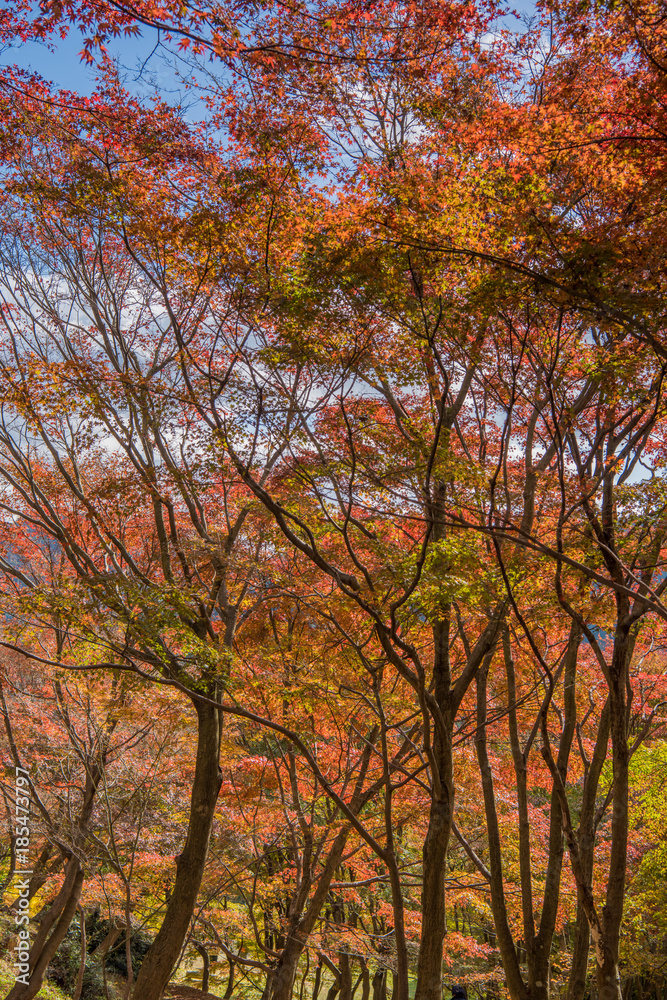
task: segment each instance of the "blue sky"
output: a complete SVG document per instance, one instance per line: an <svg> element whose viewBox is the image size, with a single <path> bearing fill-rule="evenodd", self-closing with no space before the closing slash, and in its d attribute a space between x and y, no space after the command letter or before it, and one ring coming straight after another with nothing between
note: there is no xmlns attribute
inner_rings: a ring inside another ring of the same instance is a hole
<svg viewBox="0 0 667 1000"><path fill-rule="evenodd" d="M24 68L38 72L44 78L53 81L57 86L89 94L95 87L95 70L81 61L80 54L84 41L78 31L73 31L64 39L57 39L53 52L45 45L34 42L24 43L5 49L0 55L0 63L7 64L15 63ZM127 75L127 86L134 90L133 83L141 90L141 68L147 80L151 72L160 74L161 79L164 72L158 55L152 55L157 39L156 33L148 30L144 36L112 40L109 49Z"/></svg>
<svg viewBox="0 0 667 1000"><path fill-rule="evenodd" d="M64 39L58 39L52 52L46 45L32 42L5 48L0 54L0 64L17 64L21 67L35 71L58 86L87 94L91 93L95 85L95 70L81 61L79 56L84 41L78 31L73 31ZM145 28L142 36L111 40L109 50L118 61L126 86L134 92L151 92L152 88L150 84L151 76L158 77L161 90L177 86L176 75L165 64L159 53L154 53L158 33ZM515 10L528 13L534 9L534 0L509 0Z"/></svg>

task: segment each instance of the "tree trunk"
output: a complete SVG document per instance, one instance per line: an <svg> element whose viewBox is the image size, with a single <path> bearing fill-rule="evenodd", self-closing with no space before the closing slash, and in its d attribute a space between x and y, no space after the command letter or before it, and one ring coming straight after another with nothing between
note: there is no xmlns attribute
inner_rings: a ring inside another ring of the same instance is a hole
<svg viewBox="0 0 667 1000"><path fill-rule="evenodd" d="M601 915L596 906L590 876L584 868L579 842L573 830L566 801L563 801L564 826L574 876L577 884L578 898L586 913L590 928L596 963L596 984L599 1000L622 1000L619 967L620 926L622 921L627 863L629 754L628 737L628 670L635 639L629 635L631 621L626 613L617 623L612 662L606 671L609 694L609 720L612 749L613 776L611 833L611 843L605 903ZM549 754L547 747L544 756L548 762Z"/></svg>
<svg viewBox="0 0 667 1000"><path fill-rule="evenodd" d="M130 888L129 883L126 883L125 920L125 949L127 973L124 994L124 1000L130 1000L134 979L134 975L132 957L132 930L130 905L131 901Z"/></svg>
<svg viewBox="0 0 667 1000"><path fill-rule="evenodd" d="M317 881L311 877L307 879L305 869L302 875L302 891L301 900L293 909L287 930L286 939L278 964L267 981L266 996L272 1000L291 1000L299 961L328 893L335 871L339 867L351 828L349 823L345 823L334 839ZM364 802L362 790L372 750L377 735L376 731L368 741L361 764L350 806L356 814ZM400 950L400 941L405 939L400 925L397 929L397 951ZM315 889L304 913L307 895L314 881ZM319 965L316 975L316 989L319 989L321 970ZM395 896L395 878L392 878L393 895ZM405 960L407 968L407 951Z"/></svg>
<svg viewBox="0 0 667 1000"><path fill-rule="evenodd" d="M370 977L367 963L363 956L359 958L361 971L362 983L362 996L361 1000L370 1000Z"/></svg>
<svg viewBox="0 0 667 1000"><path fill-rule="evenodd" d="M40 922L40 926L31 948L29 962L30 972L27 984L17 981L5 1000L31 1000L40 990L46 970L67 932L78 907L84 880L84 872L77 853L84 844L92 816L95 799L106 762L106 755L110 738L117 725L117 721L112 710L107 717L100 757L95 762L88 760L83 798L76 826L74 842L66 863L63 883L56 897L46 910ZM14 742L4 697L0 688L0 699L10 746ZM50 853L43 851L39 861L45 864ZM62 692L58 681L55 686L58 697L62 700Z"/></svg>
<svg viewBox="0 0 667 1000"><path fill-rule="evenodd" d="M423 886L421 900L422 925L418 960L416 1000L442 1000L442 961L445 930L445 888L446 860L452 821L452 803L449 796L449 789L443 786L443 793L440 797L433 796L430 808L428 828L422 851L423 867Z"/></svg>
<svg viewBox="0 0 667 1000"><path fill-rule="evenodd" d="M85 920L85 914L83 907L79 906L80 918L80 963L73 995L72 1000L80 1000L83 984L83 980L86 968L87 950Z"/></svg>
<svg viewBox="0 0 667 1000"><path fill-rule="evenodd" d="M222 715L219 708L196 702L198 722L197 756L192 790L189 823L185 845L176 863L176 879L161 927L139 970L133 993L134 1000L160 1000L178 959L188 930L203 875L215 810L221 782L219 761Z"/></svg>
<svg viewBox="0 0 667 1000"><path fill-rule="evenodd" d="M581 808L577 835L583 875L589 885L592 880L596 831L596 801L601 771L606 758L609 735L609 702L608 699L602 711L594 749L585 774ZM590 925L583 904L578 901L571 965L567 989L566 1000L583 1000L586 991L588 978L587 974L591 937Z"/></svg>
<svg viewBox="0 0 667 1000"><path fill-rule="evenodd" d="M532 1000L548 1000L549 990L551 954L556 925L564 854L562 811L558 789L553 785L550 797L548 855L542 902L542 912L537 933L526 934L528 977L528 994ZM564 715L556 763L563 785L566 784L571 748L576 727L576 684L578 655L582 634L579 624L572 621L564 665L563 681L564 703ZM528 894L532 908L532 867L529 852L521 874L522 894L524 885L531 886ZM517 752L519 741L515 707L509 715L513 741ZM513 663L508 671L508 687L512 701L516 704ZM525 769L522 776L524 806L523 815L527 822L527 796ZM524 927L533 929L531 914L524 914ZM517 786L519 783L519 773L517 768Z"/></svg>
<svg viewBox="0 0 667 1000"><path fill-rule="evenodd" d="M345 952L339 952L340 988L340 1000L352 1000L352 980L349 954Z"/></svg>
<svg viewBox="0 0 667 1000"><path fill-rule="evenodd" d="M39 929L32 944L31 953L31 967L37 962L40 953L47 941L50 932L56 925L60 916L68 904L75 889L76 883L81 873L81 866L77 857L71 854L65 867L63 883L58 893L44 913L39 925ZM71 912L76 912L76 904Z"/></svg>
<svg viewBox="0 0 667 1000"><path fill-rule="evenodd" d="M3 898L6 889L13 881L16 868L16 837L11 827L12 831L10 835L10 862L8 872L0 884L0 894ZM18 896L15 901L15 905L18 905Z"/></svg>
<svg viewBox="0 0 667 1000"><path fill-rule="evenodd" d="M290 935L280 957L279 962L271 977L270 986L267 996L274 1000L290 1000L292 993L298 965L305 943L300 937Z"/></svg>
<svg viewBox="0 0 667 1000"><path fill-rule="evenodd" d="M234 984L235 963L228 955L229 969L227 987L224 995L223 1000L228 1000L232 997Z"/></svg>
<svg viewBox="0 0 667 1000"><path fill-rule="evenodd" d="M66 883L71 887L54 928L48 940L42 941L39 934L30 954L30 966L32 970L27 984L16 982L8 994L5 1000L33 1000L41 988L46 970L61 943L64 939L78 907L84 880L84 874L77 858L71 858L68 864L69 872L66 871Z"/></svg>
<svg viewBox="0 0 667 1000"><path fill-rule="evenodd" d="M326 1000L333 1000L337 997L340 990L340 974L335 982L331 985L327 993Z"/></svg>
<svg viewBox="0 0 667 1000"><path fill-rule="evenodd" d="M620 931L622 922L626 882L628 834L629 758L627 704L627 676L632 645L626 630L624 635L619 626L610 671L609 700L613 771L613 785L611 831L611 846L606 894L601 921L604 934L602 953L597 948L596 965L596 978L599 1000L622 1000L619 966Z"/></svg>
<svg viewBox="0 0 667 1000"><path fill-rule="evenodd" d="M61 868L65 860L64 854L60 853L47 868L47 864L54 852L54 845L48 841L35 864L33 870L33 875L30 880L28 892L28 899L32 900L48 879L52 875ZM47 912L49 906L44 906L40 912L42 915ZM18 898L10 906L11 910L18 904ZM33 918L37 923L40 919L40 914Z"/></svg>
<svg viewBox="0 0 667 1000"><path fill-rule="evenodd" d="M210 976L210 956L207 947L202 943L198 941L193 941L194 946L202 958L203 962L201 992L208 992Z"/></svg>
<svg viewBox="0 0 667 1000"><path fill-rule="evenodd" d="M450 657L450 635L451 605L441 607L441 617L433 626L434 647L433 690L438 711L431 711L433 731L431 758L432 790L428 829L423 847L421 914L422 919L415 1000L442 1000L442 962L444 939L446 931L445 883L447 854L454 818L455 796L453 774L452 735L454 718L463 697L485 658L495 646L501 621L504 614L504 605L499 606L473 648L468 653L465 667L456 683L452 685ZM442 526L446 520L442 511L435 510L434 540L444 537ZM400 1000L408 995L406 982L405 991Z"/></svg>
<svg viewBox="0 0 667 1000"><path fill-rule="evenodd" d="M372 1000L387 1000L386 991L387 969L378 967L373 977L372 986Z"/></svg>
<svg viewBox="0 0 667 1000"><path fill-rule="evenodd" d="M500 833L494 791L493 778L488 756L486 731L487 715L487 677L490 655L477 675L477 727L475 742L483 794L488 840L490 901L496 935L497 946L500 952L508 990L512 1000L527 1000L527 991L522 977L516 949L509 924L504 890Z"/></svg>
<svg viewBox="0 0 667 1000"><path fill-rule="evenodd" d="M316 971L315 978L312 995L312 1000L318 1000L318 997L320 989L322 969L322 961L320 960L317 967Z"/></svg>
<svg viewBox="0 0 667 1000"><path fill-rule="evenodd" d="M434 723L432 775L432 792L427 831L422 850L421 928L415 1000L442 1000L442 963L444 939L446 930L445 887L446 861L453 820L454 796L452 748L449 712L450 685L449 642L449 612L434 627L434 675L436 699L446 721L444 726Z"/></svg>
<svg viewBox="0 0 667 1000"><path fill-rule="evenodd" d="M125 925L120 923L120 919L116 918L111 924L109 930L104 938L91 954L91 958L98 959L98 957L102 964L106 964L106 959L108 954L120 935L122 930Z"/></svg>
<svg viewBox="0 0 667 1000"><path fill-rule="evenodd" d="M317 920L326 897L335 872L339 865L349 836L350 826L346 823L338 833L332 844L307 909L303 916L297 909L293 914L287 929L286 941L276 967L272 972L267 995L271 1000L291 1000L298 964L311 932ZM310 887L304 884L305 891Z"/></svg>
<svg viewBox="0 0 667 1000"><path fill-rule="evenodd" d="M396 1000L409 1000L408 958L404 912L404 904L399 870L394 851L392 846L388 862L389 872L392 894L392 907L394 919L394 935L395 939L397 972L396 977ZM442 961L441 955L440 966Z"/></svg>

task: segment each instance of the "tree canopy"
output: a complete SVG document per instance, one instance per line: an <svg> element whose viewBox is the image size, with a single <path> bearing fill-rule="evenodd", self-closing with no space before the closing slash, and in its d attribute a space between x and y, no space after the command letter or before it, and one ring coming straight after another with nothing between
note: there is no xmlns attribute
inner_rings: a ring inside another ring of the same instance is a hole
<svg viewBox="0 0 667 1000"><path fill-rule="evenodd" d="M1 832L4 950L29 955L25 971L7 984L7 1000L32 1000L50 978L75 1000L200 995L263 1000L438 1000L453 981L484 1000L625 1000L663 995L666 946L663 906L667 583L667 348L664 240L667 16L652 0L545 2L523 17L495 2L373 1L277 3L95 0L8 0L0 17L3 43L59 46L72 35L97 76L93 94L77 93L10 62L1 69L0 380L0 696L5 821ZM141 36L156 46L139 88L114 58L120 39ZM30 800L29 848L17 818L24 791Z"/></svg>

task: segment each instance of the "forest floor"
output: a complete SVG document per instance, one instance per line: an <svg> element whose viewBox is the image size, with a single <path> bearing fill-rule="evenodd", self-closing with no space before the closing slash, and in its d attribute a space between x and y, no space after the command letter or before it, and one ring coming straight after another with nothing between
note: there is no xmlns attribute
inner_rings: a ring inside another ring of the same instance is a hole
<svg viewBox="0 0 667 1000"><path fill-rule="evenodd" d="M5 995L13 987L15 980L15 970L11 963L0 958L0 995ZM50 981L46 980L42 988L37 995L37 1000L69 1000L66 994Z"/></svg>

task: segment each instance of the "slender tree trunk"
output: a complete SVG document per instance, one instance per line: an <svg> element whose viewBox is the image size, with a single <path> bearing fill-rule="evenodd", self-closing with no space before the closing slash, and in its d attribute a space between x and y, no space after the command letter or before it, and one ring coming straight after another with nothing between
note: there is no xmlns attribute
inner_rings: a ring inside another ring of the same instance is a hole
<svg viewBox="0 0 667 1000"><path fill-rule="evenodd" d="M108 954L120 935L124 925L117 922L118 918L112 923L109 930L104 938L91 954L91 958L99 959L104 966Z"/></svg>
<svg viewBox="0 0 667 1000"><path fill-rule="evenodd" d="M130 886L126 883L125 929L125 948L127 975L124 993L124 1000L130 1000L134 979L132 956L132 931L130 905Z"/></svg>
<svg viewBox="0 0 667 1000"><path fill-rule="evenodd" d="M317 967L316 971L315 978L312 995L312 1000L318 1000L319 993L320 989L322 970L322 961L320 960Z"/></svg>
<svg viewBox="0 0 667 1000"><path fill-rule="evenodd" d="M330 987L327 993L326 1000L335 1000L340 991L341 983L341 977L340 972L332 962L326 959L326 964L335 977L335 981Z"/></svg>
<svg viewBox="0 0 667 1000"><path fill-rule="evenodd" d="M484 665L477 675L477 729L475 741L482 786L487 829L489 852L490 900L496 934L497 945L500 952L508 990L512 1000L527 1000L527 992L521 973L517 952L509 925L504 891L500 833L494 793L493 778L488 756L486 728L487 714L487 678L490 656L486 657Z"/></svg>
<svg viewBox="0 0 667 1000"><path fill-rule="evenodd" d="M13 832L10 835L10 862L8 872L0 884L0 893L4 898L4 893L7 887L12 883L16 869L16 837ZM15 902L16 906L18 903L18 896ZM9 828L13 831L14 827L13 826Z"/></svg>
<svg viewBox="0 0 667 1000"><path fill-rule="evenodd" d="M573 946L567 990L565 1000L583 1000L586 990L588 978L587 974L591 935L589 923L582 903L578 902L577 907Z"/></svg>
<svg viewBox="0 0 667 1000"><path fill-rule="evenodd" d="M618 635L622 630L618 628L610 672L610 688L609 692L613 777L611 832L611 846L606 896L601 918L604 937L602 952L598 949L596 965L596 981L600 1000L622 1000L619 966L620 935L626 886L628 831L628 804L629 766L627 682L631 643L627 633Z"/></svg>
<svg viewBox="0 0 667 1000"><path fill-rule="evenodd" d="M609 702L608 699L602 711L595 745L590 761L586 766L577 838L583 875L589 885L592 880L596 832L596 802L601 771L606 758L609 736ZM583 1000L586 991L588 978L587 974L591 937L590 925L582 902L578 900L572 955L566 1000Z"/></svg>
<svg viewBox="0 0 667 1000"><path fill-rule="evenodd" d="M521 870L521 892L524 915L524 949L516 949L518 961L526 961L527 971L526 996L534 1000L548 1000L549 992L548 986L552 935L547 928L542 935L535 935L533 912L532 878L530 880L530 868ZM557 876L560 876L562 853L562 834L560 812L555 816L553 809L559 810L558 803L552 799L552 826L557 824L558 850L560 858L550 852L548 867L556 864L558 868ZM519 793L519 824L520 828L528 821L526 774L525 769L517 786L522 789ZM528 861L530 865L530 852L527 825L520 832L520 843L525 833L525 842L521 845L524 849L528 847ZM557 901L560 878L556 880L555 892ZM510 961L513 966L515 961L510 956Z"/></svg>
<svg viewBox="0 0 667 1000"><path fill-rule="evenodd" d="M405 928L404 903L399 869L392 846L389 862L389 872L392 895L392 907L394 919L394 930L396 950L397 972L396 978L397 988L397 995L396 1000L408 1000L409 993L408 988L409 983L408 976L408 957Z"/></svg>
<svg viewBox="0 0 667 1000"><path fill-rule="evenodd" d="M370 976L367 961L361 956L359 960L360 964L362 981L362 996L361 1000L370 1000Z"/></svg>
<svg viewBox="0 0 667 1000"><path fill-rule="evenodd" d="M416 1000L442 1000L442 962L446 915L445 906L445 881L447 852L451 832L453 800L451 788L443 781L441 795L433 795L431 802L428 827L422 850L423 884L421 903L422 925L418 958Z"/></svg>
<svg viewBox="0 0 667 1000"><path fill-rule="evenodd" d="M602 913L597 909L590 878L584 868L577 838L573 830L568 804L562 788L564 827L574 876L577 884L578 896L589 922L596 963L596 986L600 1000L622 1000L619 967L619 947L625 888L627 861L629 748L628 743L628 668L635 640L629 634L630 618L626 613L617 624L612 662L607 671L607 680L609 692L609 713L613 769L611 841L606 897ZM548 763L551 753L546 745L543 752ZM556 774L551 762L552 774Z"/></svg>
<svg viewBox="0 0 667 1000"><path fill-rule="evenodd" d="M397 1000L408 1000L408 957L405 924L404 900L399 867L396 856L393 811L393 791L386 734L387 734L386 720L378 687L376 687L376 695L378 711L381 719L381 739L384 781L384 812L385 842L384 861L388 871L390 882L394 923L394 937L396 953L397 979Z"/></svg>
<svg viewBox="0 0 667 1000"><path fill-rule="evenodd" d="M345 952L339 952L340 988L340 1000L352 1000L352 979L349 954Z"/></svg>
<svg viewBox="0 0 667 1000"><path fill-rule="evenodd" d="M40 990L48 966L65 937L78 907L84 880L84 872L78 857L73 852L66 862L63 883L58 893L43 915L38 931L31 948L29 961L30 973L28 983L16 982L5 1000L31 1000ZM94 767L87 774L83 800L78 819L77 842L82 843L92 815L94 800L101 775L101 767Z"/></svg>
<svg viewBox="0 0 667 1000"><path fill-rule="evenodd" d="M80 1000L83 984L83 980L86 968L87 950L85 920L85 913L83 907L79 906L80 918L80 963L73 995L72 1000Z"/></svg>
<svg viewBox="0 0 667 1000"><path fill-rule="evenodd" d="M387 1000L386 991L387 970L383 968L378 967L373 977L372 984L372 994L373 1000Z"/></svg>
<svg viewBox="0 0 667 1000"><path fill-rule="evenodd" d="M439 712L433 714L433 732L431 757L432 789L428 828L422 851L422 880L421 915L422 919L415 1000L442 1000L442 962L444 939L446 932L445 883L447 854L454 819L455 795L453 776L452 730L456 713L465 692L477 673L484 658L495 646L504 610L504 605L498 607L489 623L468 656L465 668L456 683L452 685L449 648L450 640L451 604L441 607L441 616L433 628L434 646L433 689ZM435 512L434 540L443 537L444 514Z"/></svg>
<svg viewBox="0 0 667 1000"><path fill-rule="evenodd" d="M47 941L49 934L56 925L61 914L68 905L81 872L81 864L76 856L70 854L65 869L63 883L55 898L44 913L39 925L39 929L33 941L31 952L31 967L37 962L40 953ZM76 912L76 904L72 912Z"/></svg>
<svg viewBox="0 0 667 1000"><path fill-rule="evenodd" d="M522 748L519 732L516 708L516 682L510 642L509 629L507 625L503 629L503 646L508 688L509 711L508 716L510 743L512 752L517 794L517 809L521 897L523 924L523 948L518 944L515 950L517 961L525 960L528 967L528 995L536 1000L545 1000L548 995L548 972L551 940L548 941L548 949L539 946L536 938L533 893L531 847L531 835L529 817L527 773L528 760L526 751ZM554 800L552 796L551 829L555 826L560 854L562 858L562 832L560 812L556 818L553 812ZM553 852L550 851L549 864L550 868L554 860ZM559 878L554 887L557 899ZM491 885L493 892L496 883L493 879Z"/></svg>
<svg viewBox="0 0 667 1000"><path fill-rule="evenodd" d="M313 893L304 914L303 910L313 879L307 882L305 870L302 876L302 901L295 905L288 925L286 939L280 958L267 983L266 996L272 1000L291 1000L299 961L321 911L335 873L340 864L351 828L349 823L345 823L335 837L316 883ZM356 814L364 802L363 785L371 755L371 749L377 737L377 731L373 731L369 736L350 805ZM401 944L402 925L397 928L397 950ZM319 965L316 975L316 987L319 988L320 969ZM407 950L405 960L407 966Z"/></svg>
<svg viewBox="0 0 667 1000"><path fill-rule="evenodd" d="M551 954L557 918L564 854L562 811L557 787L552 786L550 801L550 821L548 843L548 856L539 929L527 941L528 993L532 1000L548 998L550 990L550 970ZM576 727L577 708L576 703L576 682L578 655L582 634L578 623L572 622L565 659L563 677L564 713L556 766L565 787L572 744ZM515 710L510 716L510 727L513 732L512 740L519 746ZM530 884L531 874L530 855L525 860L528 869L522 873L522 888L525 882ZM512 667L512 678L508 685L512 691L511 697L516 703L516 694ZM524 797L527 803L527 793L524 774ZM524 914L524 925L530 919L530 915ZM523 812L527 820L527 806ZM532 928L532 921L527 925Z"/></svg>
<svg viewBox="0 0 667 1000"><path fill-rule="evenodd" d="M134 1000L160 1000L177 961L190 924L204 870L215 810L221 782L219 761L222 715L219 708L196 702L198 721L197 755L192 791L189 823L185 845L176 865L176 879L161 927L139 970L133 993Z"/></svg>
<svg viewBox="0 0 667 1000"><path fill-rule="evenodd" d="M62 866L65 859L62 854L55 858L51 865L47 869L47 865L54 852L54 845L48 841L42 851L33 868L33 876L31 877L28 889L28 899L32 900L36 894L47 881L50 875L52 875ZM14 909L18 902L18 897L10 905L10 909ZM43 912L47 911L48 907L44 907ZM39 917L33 919L39 920Z"/></svg>
<svg viewBox="0 0 667 1000"><path fill-rule="evenodd" d="M204 992L208 992L209 988L210 972L210 956L207 947L202 943L198 941L193 941L194 946L202 958L203 965L201 990Z"/></svg>
<svg viewBox="0 0 667 1000"><path fill-rule="evenodd" d="M234 985L235 962L228 956L229 968L227 987L224 995L223 1000L228 1000L232 997Z"/></svg>
<svg viewBox="0 0 667 1000"><path fill-rule="evenodd" d="M340 864L351 827L347 823L338 833L332 844L309 904L304 914L294 913L287 930L287 938L278 963L272 973L267 996L274 1000L291 1000L298 964L311 932L315 924L327 895L333 877Z"/></svg>
<svg viewBox="0 0 667 1000"><path fill-rule="evenodd" d="M432 756L432 791L427 832L422 851L421 929L415 1000L442 1000L442 960L446 928L445 889L446 861L454 814L454 794L451 728L449 713L450 686L449 639L449 608L446 608L441 621L434 626L434 666L435 696L447 725L434 725Z"/></svg>
<svg viewBox="0 0 667 1000"><path fill-rule="evenodd" d="M309 973L310 969L310 954L307 949L305 957L305 968L303 971L299 993L299 1000L304 1000L304 996L305 988Z"/></svg>
<svg viewBox="0 0 667 1000"><path fill-rule="evenodd" d="M27 985L17 982L7 995L6 1000L33 1000L41 988L46 970L61 943L64 939L78 907L84 880L84 873L77 858L71 858L68 864L69 872L66 871L66 879L70 888L66 901L60 910L60 915L48 940L40 944L39 950L34 943L30 955L31 974Z"/></svg>
<svg viewBox="0 0 667 1000"><path fill-rule="evenodd" d="M39 930L31 947L29 963L30 971L28 983L16 982L5 1000L31 1000L39 992L47 969L58 948L64 939L78 907L84 880L84 871L76 852L81 849L87 835L99 783L105 766L108 744L117 723L113 711L108 716L100 757L87 762L84 793L76 827L76 836L65 866L63 885L53 901L46 910L40 922ZM18 762L9 716L3 694L0 687L0 697L7 734L14 758ZM62 693L59 682L56 682L56 692L62 704ZM48 853L43 852L39 862L48 860Z"/></svg>

